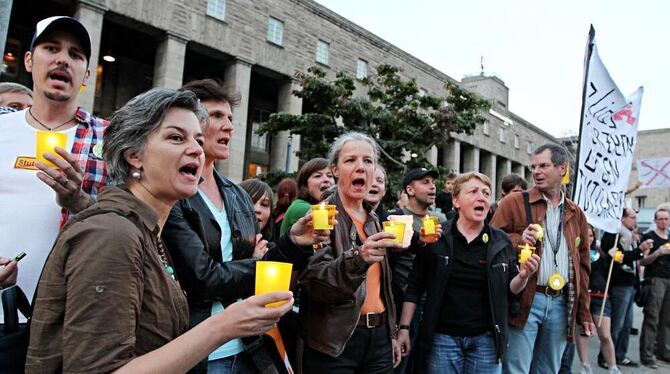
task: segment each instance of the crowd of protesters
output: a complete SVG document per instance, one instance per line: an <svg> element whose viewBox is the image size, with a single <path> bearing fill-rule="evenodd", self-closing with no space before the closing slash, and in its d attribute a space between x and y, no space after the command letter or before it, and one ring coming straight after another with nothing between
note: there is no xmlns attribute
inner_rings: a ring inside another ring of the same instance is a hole
<svg viewBox="0 0 670 374"><path fill-rule="evenodd" d="M600 240L580 208L567 196L562 185L568 163L566 150L554 144L541 145L531 155L532 188L516 173L503 177L500 201L493 202L495 187L486 175L472 171L440 177L436 171L424 168L406 171L396 206L386 211L381 201L387 194L387 173L380 164L379 146L371 136L354 132L343 134L331 145L328 156L305 161L295 179L282 179L275 191L262 180L250 179L236 184L216 169L216 162L228 159L233 132L233 109L241 100L213 78L189 82L178 90L155 88L133 98L105 121L78 107L78 93L87 85L91 52L90 36L83 25L71 17L51 17L38 22L24 66L33 78L32 90L13 83L0 83L0 256L0 286L3 290L0 372L25 372L394 373L569 373L577 349L582 373L591 373L588 350L589 337L597 335L600 341L599 365L617 374L620 366L638 366L627 354L635 301L645 308L640 341L640 362L650 368L670 359L670 276L669 209L661 207L655 213L653 230L639 235L635 210L624 209L619 234L605 233ZM257 261L283 261L294 266L290 290L254 295ZM36 131L66 134L66 145L44 155L45 163L34 159ZM315 229L311 207L319 203L336 207L331 230ZM383 230L384 221L405 222L404 235ZM426 220L434 219L436 233L427 232ZM25 248L25 259L12 253Z"/></svg>

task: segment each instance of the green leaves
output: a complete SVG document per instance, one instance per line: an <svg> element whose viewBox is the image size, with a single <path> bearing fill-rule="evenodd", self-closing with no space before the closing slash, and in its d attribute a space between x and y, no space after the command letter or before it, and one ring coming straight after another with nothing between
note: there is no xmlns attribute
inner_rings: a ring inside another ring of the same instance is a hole
<svg viewBox="0 0 670 374"><path fill-rule="evenodd" d="M376 67L376 75L357 81L343 72L337 72L333 80L321 67L310 67L306 73L298 72L295 77L301 82L301 89L292 93L303 99L303 115L281 113L273 114L259 129L259 134L273 134L284 131L300 135L302 142L299 156L305 160L317 157L325 157L330 146L337 136L347 131L357 131L371 134L379 143L383 153L380 161L387 170L391 190L399 191L399 184L406 169L430 165L424 154L434 146L446 146L451 133L463 133L472 134L477 125L485 123L484 113L492 106L489 102L453 83L446 83L444 96L436 96L422 93L416 82L401 76L401 69L391 65L383 64ZM356 81L367 93L367 97L355 97Z"/></svg>

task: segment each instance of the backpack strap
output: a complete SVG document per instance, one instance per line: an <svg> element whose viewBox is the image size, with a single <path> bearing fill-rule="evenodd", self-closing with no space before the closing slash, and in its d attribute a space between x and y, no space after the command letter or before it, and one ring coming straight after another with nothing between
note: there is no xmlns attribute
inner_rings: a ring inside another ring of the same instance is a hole
<svg viewBox="0 0 670 374"><path fill-rule="evenodd" d="M529 193L526 191L524 191L523 194L524 203L527 225L530 225L532 222L532 215L531 208L529 200Z"/></svg>

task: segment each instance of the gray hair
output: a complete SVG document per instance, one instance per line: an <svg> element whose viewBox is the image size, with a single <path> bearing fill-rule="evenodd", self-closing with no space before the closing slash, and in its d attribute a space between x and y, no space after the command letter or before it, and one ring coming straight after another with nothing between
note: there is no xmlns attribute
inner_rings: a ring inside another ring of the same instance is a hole
<svg viewBox="0 0 670 374"><path fill-rule="evenodd" d="M363 141L369 143L373 150L374 163L377 164L377 160L379 156L379 147L376 141L371 137L369 135L358 132L349 132L344 134L337 138L335 142L331 146L328 156L329 163L332 165L336 165L338 161L341 150L346 143L350 141Z"/></svg>
<svg viewBox="0 0 670 374"><path fill-rule="evenodd" d="M135 97L112 115L110 124L104 134L103 157L106 162L109 175L116 185L126 183L129 178L131 167L125 159L126 150L136 154L142 153L150 135L159 128L170 108L182 108L193 112L202 125L207 122L207 113L201 106L195 94L189 91L182 92L165 88L154 88Z"/></svg>
<svg viewBox="0 0 670 374"><path fill-rule="evenodd" d="M554 165L558 166L564 163L568 163L568 154L565 148L556 144L549 143L539 146L533 153L533 155L537 155L544 152L545 150L549 150L551 153L551 160Z"/></svg>
<svg viewBox="0 0 670 374"><path fill-rule="evenodd" d="M24 94L32 98L33 96L32 90L20 84L11 82L2 82L0 85L0 94L11 93L15 93Z"/></svg>

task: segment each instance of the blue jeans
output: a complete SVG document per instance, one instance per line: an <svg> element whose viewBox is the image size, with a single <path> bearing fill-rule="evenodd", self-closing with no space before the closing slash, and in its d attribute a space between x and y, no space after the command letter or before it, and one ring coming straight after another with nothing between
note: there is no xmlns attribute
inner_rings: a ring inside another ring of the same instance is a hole
<svg viewBox="0 0 670 374"><path fill-rule="evenodd" d="M628 348L630 333L633 322L633 308L635 289L634 287L612 287L610 291L610 299L612 308L611 325L611 333L612 339L615 349L616 359L618 363L626 357Z"/></svg>
<svg viewBox="0 0 670 374"><path fill-rule="evenodd" d="M251 357L246 352L242 352L236 355L214 360L208 362L207 371L208 373L217 374L223 374L254 373L257 371Z"/></svg>
<svg viewBox="0 0 670 374"><path fill-rule="evenodd" d="M528 319L524 327L520 329L510 326L508 330L508 350L505 356L505 372L510 374L545 373L558 373L560 366L561 360L567 341L567 304L564 296L550 297L538 292L534 297Z"/></svg>
<svg viewBox="0 0 670 374"><path fill-rule="evenodd" d="M427 373L484 374L502 374L502 364L498 361L494 336L491 332L472 337L458 337L441 334L434 334L434 339L432 348L428 358Z"/></svg>
<svg viewBox="0 0 670 374"><path fill-rule="evenodd" d="M576 347L575 343L567 343L566 347L562 356L561 365L558 374L571 374L571 371L575 355Z"/></svg>

